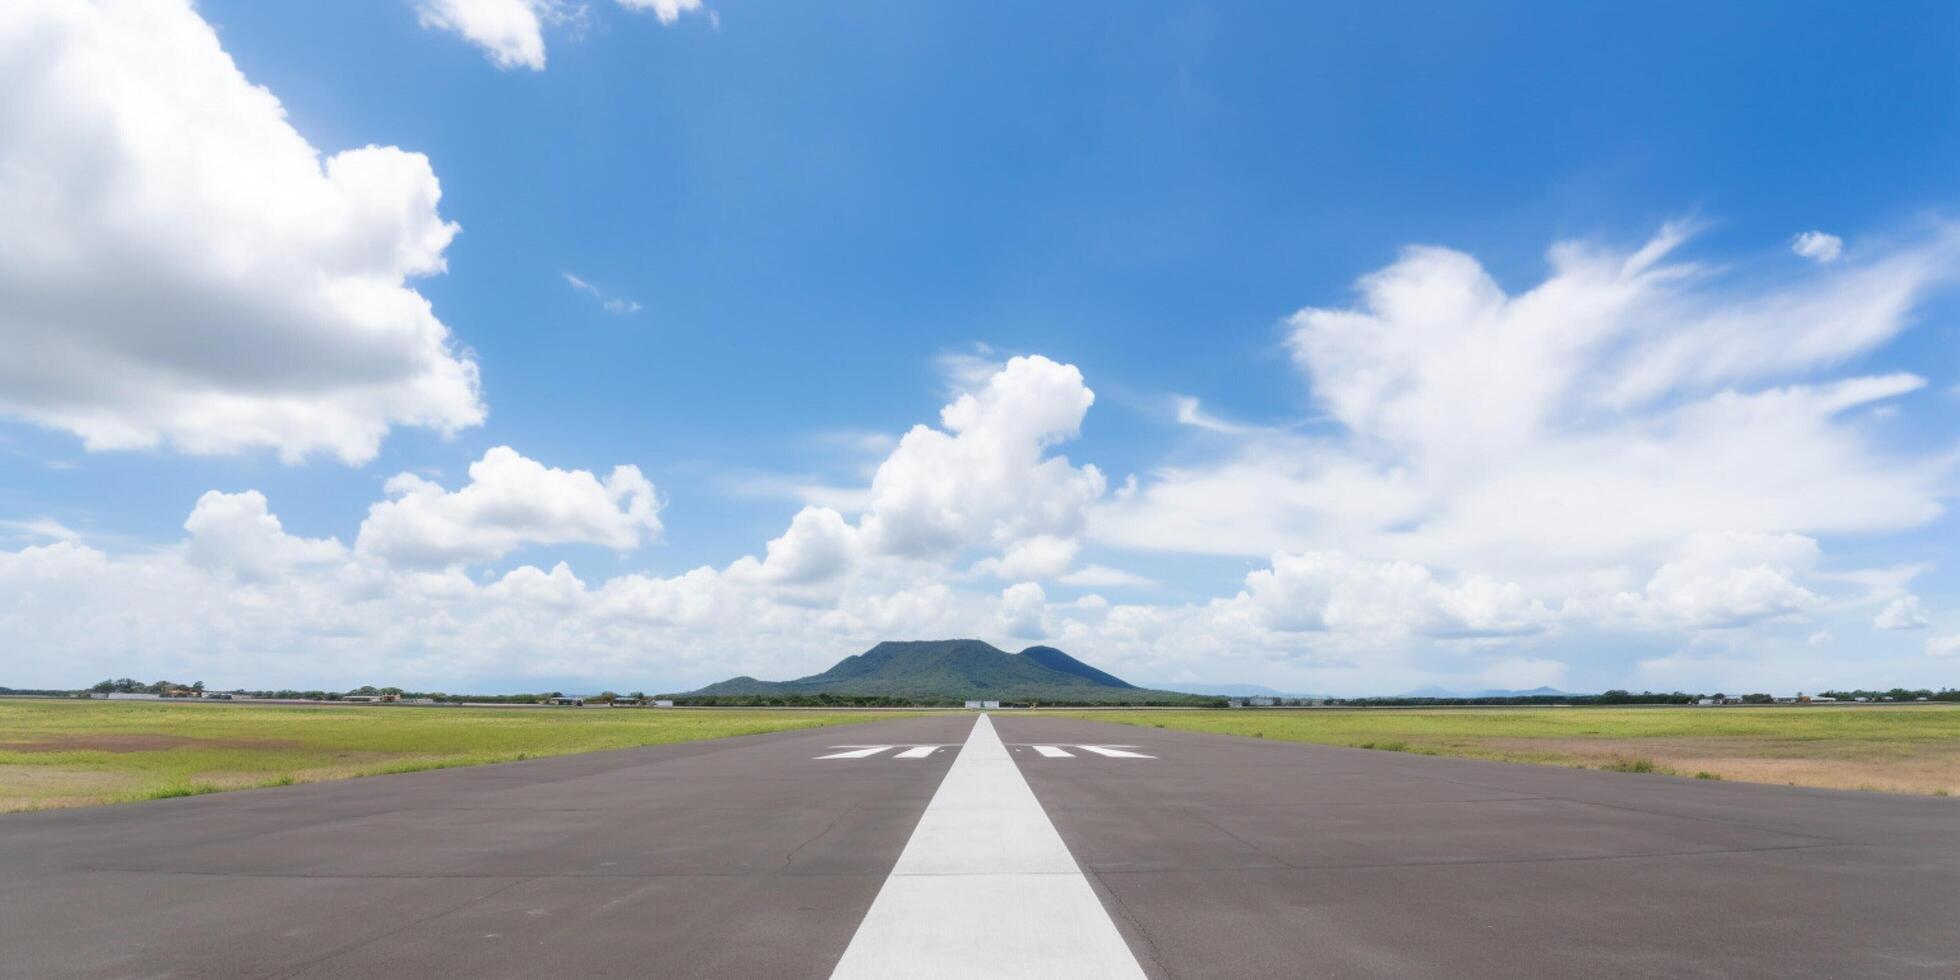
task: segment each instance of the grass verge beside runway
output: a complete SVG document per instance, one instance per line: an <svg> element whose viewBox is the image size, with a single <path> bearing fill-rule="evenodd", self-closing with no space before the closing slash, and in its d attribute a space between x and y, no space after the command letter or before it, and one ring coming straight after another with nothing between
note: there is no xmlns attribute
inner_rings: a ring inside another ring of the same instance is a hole
<svg viewBox="0 0 1960 980"><path fill-rule="evenodd" d="M121 802L486 763L908 717L898 712L728 710L361 707L256 707L241 705L52 701L0 701L0 812Z"/></svg>
<svg viewBox="0 0 1960 980"><path fill-rule="evenodd" d="M1729 708L1268 709L1071 713L1086 720L1392 751L1803 786L1946 795L1960 793L1960 706L1935 704L1906 706Z"/></svg>

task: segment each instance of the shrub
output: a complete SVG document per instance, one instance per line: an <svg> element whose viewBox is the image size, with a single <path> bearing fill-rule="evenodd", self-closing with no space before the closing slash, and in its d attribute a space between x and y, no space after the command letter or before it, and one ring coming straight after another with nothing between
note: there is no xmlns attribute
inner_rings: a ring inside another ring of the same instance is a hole
<svg viewBox="0 0 1960 980"><path fill-rule="evenodd" d="M1653 762L1647 759L1619 759L1599 767L1604 771L1635 773L1653 773L1657 771Z"/></svg>
<svg viewBox="0 0 1960 980"><path fill-rule="evenodd" d="M221 787L208 784L194 784L178 783L153 790L146 794L144 798L153 799L165 799L195 796L219 792Z"/></svg>

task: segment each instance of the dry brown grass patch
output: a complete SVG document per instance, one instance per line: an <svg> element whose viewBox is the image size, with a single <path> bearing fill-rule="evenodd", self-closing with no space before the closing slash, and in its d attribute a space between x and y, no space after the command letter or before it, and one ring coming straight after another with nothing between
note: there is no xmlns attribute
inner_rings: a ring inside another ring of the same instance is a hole
<svg viewBox="0 0 1960 980"><path fill-rule="evenodd" d="M1814 741L1753 741L1730 739L1553 739L1507 738L1483 740L1476 744L1491 757L1563 762L1593 768L1612 768L1630 757L1652 761L1655 771L1691 776L1704 772L1721 780L1921 794L1960 793L1960 745L1949 743L1838 743Z"/></svg>

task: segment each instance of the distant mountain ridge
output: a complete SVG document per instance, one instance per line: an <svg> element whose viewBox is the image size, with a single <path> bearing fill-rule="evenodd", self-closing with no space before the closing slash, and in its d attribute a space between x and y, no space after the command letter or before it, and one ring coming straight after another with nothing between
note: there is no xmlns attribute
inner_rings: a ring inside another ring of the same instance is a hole
<svg viewBox="0 0 1960 980"><path fill-rule="evenodd" d="M1436 686L1430 686L1412 690L1396 696L1406 698L1426 698L1449 699L1475 698L1524 697L1561 697L1578 696L1571 692L1567 692L1546 686L1525 690L1490 689L1469 693L1453 691Z"/></svg>
<svg viewBox="0 0 1960 980"><path fill-rule="evenodd" d="M927 700L963 699L1103 703L1198 703L1207 699L1189 694L1140 688L1050 646L1034 646L1013 654L976 639L930 641L884 641L862 653L847 657L822 673L787 681L765 681L742 675L677 696L686 697L716 697L820 695L878 696Z"/></svg>
<svg viewBox="0 0 1960 980"><path fill-rule="evenodd" d="M1329 695L1286 692L1261 685L1245 683L1217 684L1170 683L1164 685L1162 689L1199 695L1231 697L1268 697L1290 699L1329 699Z"/></svg>

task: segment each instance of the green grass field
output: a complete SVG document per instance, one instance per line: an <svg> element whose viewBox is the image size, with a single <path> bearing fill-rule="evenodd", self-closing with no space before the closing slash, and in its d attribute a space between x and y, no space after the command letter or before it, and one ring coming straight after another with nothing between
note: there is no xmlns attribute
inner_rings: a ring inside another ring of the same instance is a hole
<svg viewBox="0 0 1960 980"><path fill-rule="evenodd" d="M119 802L484 763L845 724L907 716L896 712L730 710L360 707L255 707L243 705L0 700L0 812Z"/></svg>
<svg viewBox="0 0 1960 980"><path fill-rule="evenodd" d="M1256 709L1213 711L1081 712L1075 716L1090 720L1382 750L1797 785L1946 795L1960 793L1960 705L1929 704L1909 706L1730 708L1304 709Z"/></svg>

